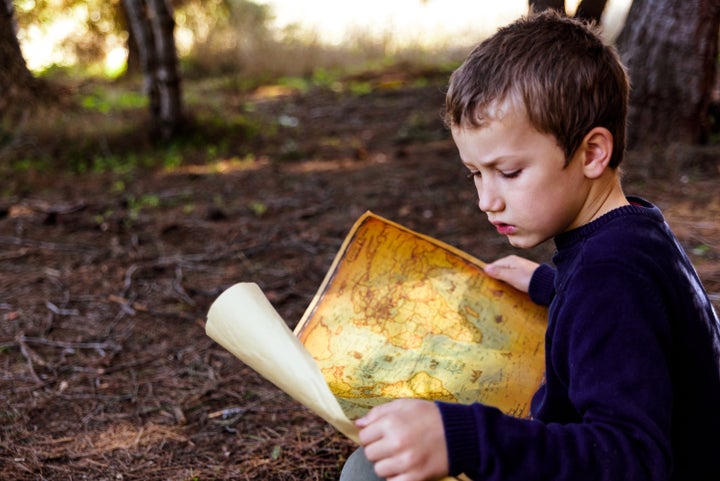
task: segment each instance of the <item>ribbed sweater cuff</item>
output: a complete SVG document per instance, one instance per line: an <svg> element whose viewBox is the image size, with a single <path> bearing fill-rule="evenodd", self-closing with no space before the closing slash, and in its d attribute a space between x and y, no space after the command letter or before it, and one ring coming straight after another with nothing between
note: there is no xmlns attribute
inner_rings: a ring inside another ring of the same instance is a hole
<svg viewBox="0 0 720 481"><path fill-rule="evenodd" d="M457 475L467 471L472 468L473 461L477 458L479 450L478 446L474 412L471 406L457 403L436 402L441 414L445 432L446 446L448 457L450 475Z"/></svg>
<svg viewBox="0 0 720 481"><path fill-rule="evenodd" d="M541 264L533 273L529 286L529 294L532 301L540 305L548 306L554 297L555 291L554 281L556 272L554 268L547 264Z"/></svg>

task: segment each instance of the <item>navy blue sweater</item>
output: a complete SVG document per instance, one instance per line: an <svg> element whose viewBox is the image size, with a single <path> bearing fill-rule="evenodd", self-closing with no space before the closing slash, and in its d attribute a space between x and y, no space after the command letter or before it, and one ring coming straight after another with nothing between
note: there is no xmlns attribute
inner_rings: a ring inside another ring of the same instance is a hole
<svg viewBox="0 0 720 481"><path fill-rule="evenodd" d="M546 381L534 396L531 408L532 419L516 419L483 404L463 405L438 402L444 425L451 474L466 473L470 478L487 481L592 481L720 481L720 322L691 264L657 208L641 199L629 198L634 205L621 207L586 225L556 237L555 269L544 264L533 273L529 292L535 302L550 305L546 342Z"/></svg>

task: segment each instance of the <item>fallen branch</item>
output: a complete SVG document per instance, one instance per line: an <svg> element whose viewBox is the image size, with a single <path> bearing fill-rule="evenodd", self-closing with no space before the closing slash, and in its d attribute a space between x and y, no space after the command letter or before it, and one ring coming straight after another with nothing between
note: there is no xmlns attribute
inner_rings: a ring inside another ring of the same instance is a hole
<svg viewBox="0 0 720 481"><path fill-rule="evenodd" d="M81 245L77 244L65 244L34 240L8 236L0 236L0 244L22 246L50 250L70 252L92 252L96 250L96 248L92 246Z"/></svg>

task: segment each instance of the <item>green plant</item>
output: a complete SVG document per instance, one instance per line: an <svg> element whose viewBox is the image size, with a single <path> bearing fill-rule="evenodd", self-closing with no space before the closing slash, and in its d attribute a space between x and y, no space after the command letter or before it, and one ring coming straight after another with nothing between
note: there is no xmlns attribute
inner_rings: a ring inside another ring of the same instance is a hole
<svg viewBox="0 0 720 481"><path fill-rule="evenodd" d="M119 111L137 109L146 109L148 101L147 96L134 91L122 90L111 90L98 87L92 92L80 98L80 105L85 109L105 114L115 111Z"/></svg>
<svg viewBox="0 0 720 481"><path fill-rule="evenodd" d="M268 206L264 203L259 201L255 201L250 204L250 208L256 217L260 217L268 210Z"/></svg>
<svg viewBox="0 0 720 481"><path fill-rule="evenodd" d="M159 196L155 194L148 194L139 197L139 198L132 195L127 198L128 221L131 223L137 221L139 218L142 210L148 208L156 208L160 207L161 201Z"/></svg>
<svg viewBox="0 0 720 481"><path fill-rule="evenodd" d="M356 96L360 96L369 94L373 91L373 87L371 83L366 81L353 81L355 82L350 82L349 86L349 90L352 94Z"/></svg>

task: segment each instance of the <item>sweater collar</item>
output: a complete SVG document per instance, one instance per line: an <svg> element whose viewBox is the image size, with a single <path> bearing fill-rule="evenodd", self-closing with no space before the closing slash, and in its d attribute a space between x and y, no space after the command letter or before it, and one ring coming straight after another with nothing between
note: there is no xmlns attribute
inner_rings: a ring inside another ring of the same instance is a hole
<svg viewBox="0 0 720 481"><path fill-rule="evenodd" d="M577 228L558 234L554 239L557 250L563 250L569 248L589 237L596 231L616 219L630 215L639 215L654 218L655 220L664 221L662 214L658 208L646 200L639 197L630 196L626 197L630 204L614 209L591 222Z"/></svg>

